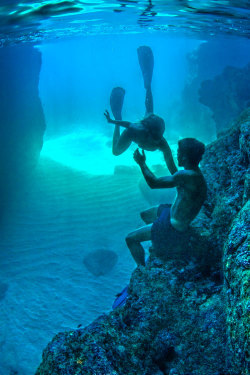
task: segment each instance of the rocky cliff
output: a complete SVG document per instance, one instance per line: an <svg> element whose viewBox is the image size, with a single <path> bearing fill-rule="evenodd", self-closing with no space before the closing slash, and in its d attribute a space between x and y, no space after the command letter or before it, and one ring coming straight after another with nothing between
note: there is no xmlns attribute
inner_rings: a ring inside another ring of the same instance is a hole
<svg viewBox="0 0 250 375"><path fill-rule="evenodd" d="M202 168L208 183L209 192L207 202L193 224L190 234L190 240L185 249L180 249L170 256L168 261L164 263L155 257L152 252L145 268L140 266L133 272L129 287L129 295L126 305L108 314L102 315L89 326L57 334L43 352L43 360L35 375L77 374L92 375L189 375L249 375L248 331L249 321L249 255L247 245L247 237L249 230L249 172L249 144L250 110L246 110L233 126L216 141L208 146L202 164Z"/></svg>
<svg viewBox="0 0 250 375"><path fill-rule="evenodd" d="M11 46L0 49L0 114L1 118L0 125L0 170L2 182L0 188L0 216L22 185L30 169L36 164L43 142L43 136L45 129L45 120L38 89L41 64L41 53L31 44L19 46Z"/></svg>

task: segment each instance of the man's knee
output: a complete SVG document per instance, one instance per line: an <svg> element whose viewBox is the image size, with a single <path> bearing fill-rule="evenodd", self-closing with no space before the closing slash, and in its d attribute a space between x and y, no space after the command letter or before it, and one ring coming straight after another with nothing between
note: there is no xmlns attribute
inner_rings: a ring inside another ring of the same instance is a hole
<svg viewBox="0 0 250 375"><path fill-rule="evenodd" d="M150 224L154 222L157 218L157 216L158 206L155 206L141 212L140 211L140 215L142 219L146 224Z"/></svg>
<svg viewBox="0 0 250 375"><path fill-rule="evenodd" d="M127 245L129 248L129 245L134 244L136 241L137 243L135 236L133 232L132 232L128 234L125 239Z"/></svg>

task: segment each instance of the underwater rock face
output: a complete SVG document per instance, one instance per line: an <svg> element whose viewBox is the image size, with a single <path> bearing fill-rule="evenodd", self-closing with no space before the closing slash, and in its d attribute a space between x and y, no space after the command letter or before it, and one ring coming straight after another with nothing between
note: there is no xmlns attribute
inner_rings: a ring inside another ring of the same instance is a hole
<svg viewBox="0 0 250 375"><path fill-rule="evenodd" d="M0 215L3 204L8 205L11 193L15 194L19 187L19 185L26 174L36 163L43 143L43 136L45 129L45 120L38 90L39 78L41 63L41 55L39 51L31 45L27 45L6 47L0 49L0 114L1 118L0 133L0 152L1 178L4 182L0 188Z"/></svg>
<svg viewBox="0 0 250 375"><path fill-rule="evenodd" d="M89 253L85 256L83 262L86 267L90 273L91 272L94 276L99 276L104 275L110 272L113 268L117 262L118 258L117 254L115 252L108 250L104 249L100 249Z"/></svg>
<svg viewBox="0 0 250 375"><path fill-rule="evenodd" d="M235 370L240 367L242 370L241 374L248 374L250 338L249 334L250 320L250 292L249 288L250 272L250 239L249 235L250 231L250 202L248 201L233 221L224 249L224 271L227 290L227 328L228 332L227 336L228 340L228 355Z"/></svg>
<svg viewBox="0 0 250 375"><path fill-rule="evenodd" d="M250 127L250 108L247 108L235 122L231 129L225 132L218 140L207 146L202 163L202 169L208 183L208 199L203 211L204 215L203 226L208 230L206 234L212 243L214 249L220 250L224 272L224 287L227 305L226 309L227 321L227 359L230 373L245 375L249 374L249 333L246 328L250 325L249 316L249 302L250 294L249 285L250 271L249 232L250 228L249 205L250 190L249 185Z"/></svg>
<svg viewBox="0 0 250 375"><path fill-rule="evenodd" d="M216 124L217 134L218 134L223 130L231 125L231 122L237 118L243 110L247 108L250 104L250 94L249 90L250 84L250 63L243 69L227 66L221 74L217 76L212 80L207 80L202 82L199 92L201 103L207 106L212 110L214 119Z"/></svg>
<svg viewBox="0 0 250 375"><path fill-rule="evenodd" d="M208 183L208 199L201 212L194 221L192 226L196 235L190 237L190 243L176 256L164 263L151 254L145 267L137 267L131 277L126 305L106 315L101 316L88 327L58 334L48 345L43 354L43 360L35 375L85 374L140 375L202 375L228 374L233 375L247 375L247 340L246 331L249 291L246 284L249 261L247 256L245 235L249 221L249 205L243 203L247 199L245 185L249 162L249 150L246 146L249 140L250 109L243 114L229 131L207 147L202 164L202 168ZM221 258L223 260L226 280L223 286Z"/></svg>
<svg viewBox="0 0 250 375"><path fill-rule="evenodd" d="M188 372L195 375L202 374L212 375L223 368L223 354L225 337L223 303L219 293L221 286L207 278L201 277L198 264L191 261L170 262L166 265L152 256L146 267L139 267L134 272L131 279L129 290L129 297L124 308L118 309L107 315L103 315L89 326L83 329L58 334L48 346L43 355L44 360L35 374L80 374L84 375L101 374L123 375L142 374L152 375L167 374L172 367L177 368L179 373ZM184 287L189 279L195 284L194 288Z"/></svg>
<svg viewBox="0 0 250 375"><path fill-rule="evenodd" d="M219 139L207 146L204 156L201 163L201 167L208 185L208 198L201 212L204 214L204 222L208 232L208 235L216 241L218 247L221 249L227 237L231 222L249 198L248 184L249 168L250 136L249 132L250 126L250 108L247 108L235 122L231 128L223 134Z"/></svg>

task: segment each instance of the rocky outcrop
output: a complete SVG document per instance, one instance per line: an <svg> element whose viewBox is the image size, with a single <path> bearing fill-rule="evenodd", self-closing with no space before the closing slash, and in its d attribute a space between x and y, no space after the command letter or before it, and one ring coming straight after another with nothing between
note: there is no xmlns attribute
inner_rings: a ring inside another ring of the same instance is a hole
<svg viewBox="0 0 250 375"><path fill-rule="evenodd" d="M227 354L233 368L242 370L241 374L248 374L250 357L249 356L250 334L249 336L250 318L250 303L249 299L250 291L249 283L250 277L250 253L249 249L250 217L250 205L248 201L244 206L234 220L231 226L229 234L224 249L224 260L223 258L224 270L225 286L227 293L227 342L228 340Z"/></svg>
<svg viewBox="0 0 250 375"><path fill-rule="evenodd" d="M141 267L134 272L130 284L128 301L124 308L118 309L108 315L103 315L89 327L57 335L44 351L43 362L35 374L110 374L114 375L121 374L142 374L153 375L181 373L185 372L195 374L214 374L218 369L222 370L224 365L223 354L225 340L223 303L218 292L222 287L207 278L203 278L197 267L197 263L190 261L169 262L167 265L152 257L145 268Z"/></svg>
<svg viewBox="0 0 250 375"><path fill-rule="evenodd" d="M250 94L249 90L250 84L250 63L242 69L228 66L224 69L222 73L211 80L207 80L202 82L199 92L201 103L207 106L212 110L214 119L216 124L217 134L226 128L230 126L231 122L237 118L243 110L247 108L250 104Z"/></svg>
<svg viewBox="0 0 250 375"><path fill-rule="evenodd" d="M219 140L208 146L202 164L209 188L209 195L208 202L204 209L207 218L206 222L207 234L216 249L221 252L224 275L224 288L226 299L227 335L227 342L226 351L227 365L231 373L244 375L249 374L249 333L248 328L250 323L249 304L250 291L249 289L250 267L249 237L250 229L249 198L250 194L249 181L250 137L250 109L246 109L234 124L231 129L224 133Z"/></svg>
<svg viewBox="0 0 250 375"><path fill-rule="evenodd" d="M206 226L209 236L215 240L217 247L222 248L227 237L231 222L249 198L249 187L248 183L249 179L250 139L249 140L250 118L250 108L242 114L229 130L222 134L220 138L206 147L206 151L202 163L202 169L208 185L208 199L202 211L206 217Z"/></svg>
<svg viewBox="0 0 250 375"><path fill-rule="evenodd" d="M249 133L250 111L248 109L239 119L230 130L213 143L208 146L202 163L202 168L208 183L209 192L206 204L194 222L186 248L176 251L165 263L154 257L153 250L145 267L139 267L133 272L129 287L129 295L126 305L107 315L103 315L89 326L58 334L48 345L43 354L43 360L35 375L79 374L90 375L94 374L131 375L202 375L248 375L248 350L247 322L249 311L249 291L247 283L249 279L249 257L246 240L249 211L248 201L249 185L247 172L249 163Z"/></svg>
<svg viewBox="0 0 250 375"><path fill-rule="evenodd" d="M42 147L45 122L43 111L38 91L39 77L41 65L41 53L32 45L27 45L7 47L0 49L0 72L1 76L0 87L0 114L1 118L0 127L0 155L1 173L0 200L0 215L5 205L7 207L11 199L19 189L29 170L35 165Z"/></svg>

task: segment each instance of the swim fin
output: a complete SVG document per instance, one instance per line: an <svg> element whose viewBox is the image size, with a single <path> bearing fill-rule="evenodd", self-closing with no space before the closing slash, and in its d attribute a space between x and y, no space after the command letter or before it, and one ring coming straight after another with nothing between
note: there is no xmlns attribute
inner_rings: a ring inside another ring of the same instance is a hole
<svg viewBox="0 0 250 375"><path fill-rule="evenodd" d="M151 87L151 83L152 79L154 64L154 58L153 53L150 47L146 46L140 46L137 50L138 58L142 73L144 82L144 86L146 90L147 89Z"/></svg>
<svg viewBox="0 0 250 375"><path fill-rule="evenodd" d="M116 298L112 306L112 309L117 309L115 308L122 307L124 305L125 305L128 295L128 287L130 286L126 286L121 292L117 294Z"/></svg>
<svg viewBox="0 0 250 375"><path fill-rule="evenodd" d="M110 104L113 115L116 121L117 120L122 120L122 115L121 115L123 104L124 99L125 91L124 89L120 87L115 87L117 88L113 88L113 89L110 96Z"/></svg>

